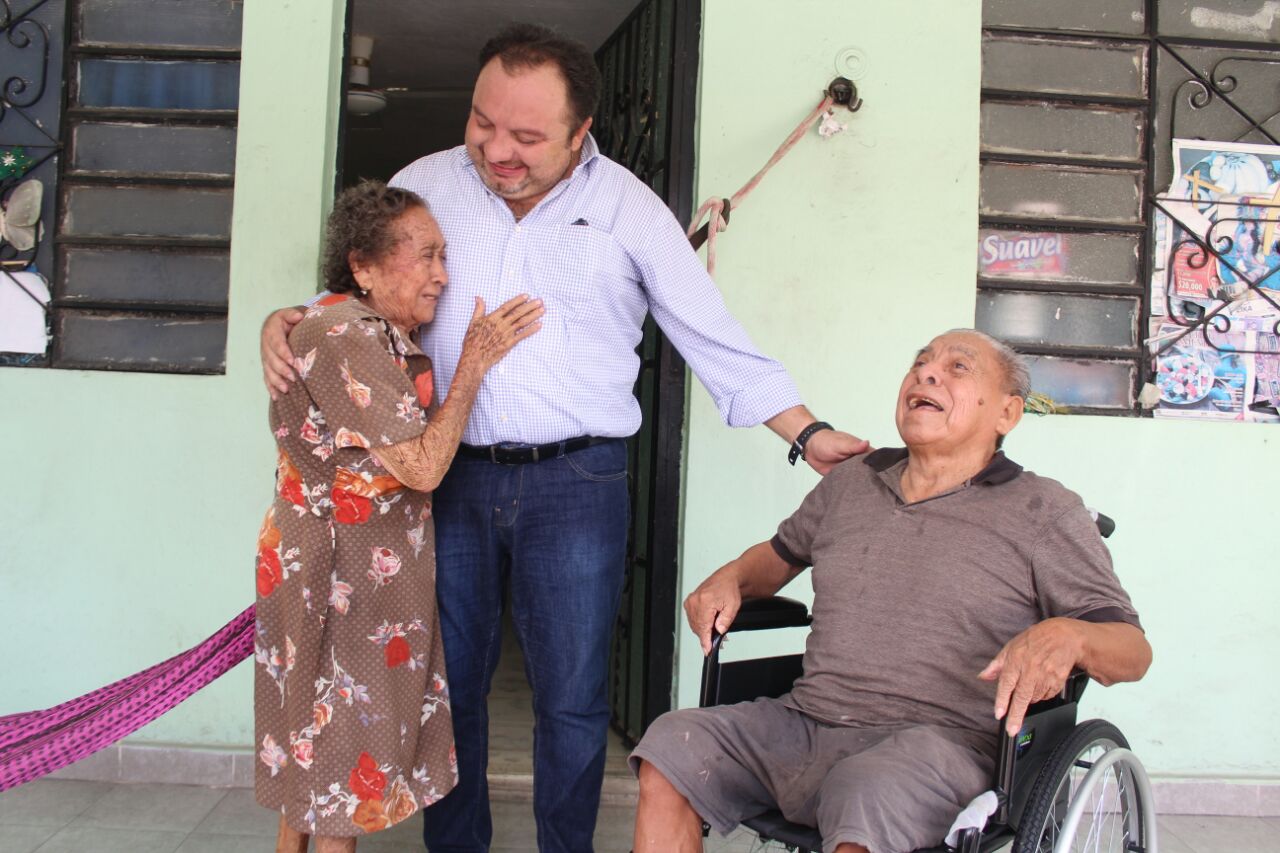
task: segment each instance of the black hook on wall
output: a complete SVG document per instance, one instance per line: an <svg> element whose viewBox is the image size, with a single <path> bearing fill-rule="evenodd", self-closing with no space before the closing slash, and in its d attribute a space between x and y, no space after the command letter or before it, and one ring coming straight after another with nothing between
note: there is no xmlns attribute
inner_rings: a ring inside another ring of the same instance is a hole
<svg viewBox="0 0 1280 853"><path fill-rule="evenodd" d="M826 94L831 97L834 104L844 106L851 112L856 112L861 108L862 102L857 93L857 89L854 82L843 76L832 79L826 90Z"/></svg>

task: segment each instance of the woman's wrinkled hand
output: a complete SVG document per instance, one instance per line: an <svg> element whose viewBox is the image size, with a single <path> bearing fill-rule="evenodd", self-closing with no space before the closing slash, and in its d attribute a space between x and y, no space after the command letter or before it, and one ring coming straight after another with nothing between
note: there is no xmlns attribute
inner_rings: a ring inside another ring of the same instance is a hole
<svg viewBox="0 0 1280 853"><path fill-rule="evenodd" d="M528 294L523 294L508 301L491 313L486 314L484 301L477 296L474 313L463 343L461 362L470 363L486 371L498 362L518 343L541 329L540 319L545 312L541 299L529 299Z"/></svg>

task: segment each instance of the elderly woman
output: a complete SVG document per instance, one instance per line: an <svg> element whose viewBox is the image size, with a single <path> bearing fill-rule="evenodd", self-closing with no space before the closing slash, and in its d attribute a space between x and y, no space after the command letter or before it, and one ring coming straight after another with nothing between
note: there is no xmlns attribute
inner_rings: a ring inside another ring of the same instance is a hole
<svg viewBox="0 0 1280 853"><path fill-rule="evenodd" d="M329 219L323 275L329 292L289 334L300 382L270 405L270 426L278 447L276 496L261 528L257 551L256 724L256 798L261 805L281 812L277 851L304 852L311 834L320 853L355 850L356 837L389 827L438 800L454 787L457 775L445 668L436 613L431 493L449 466L483 377L516 343L540 329L541 303L519 296L487 316L478 298L456 375L442 404L436 407L431 365L414 340L420 325L431 321L446 282L444 237L422 200L408 192L368 181L341 194Z"/></svg>

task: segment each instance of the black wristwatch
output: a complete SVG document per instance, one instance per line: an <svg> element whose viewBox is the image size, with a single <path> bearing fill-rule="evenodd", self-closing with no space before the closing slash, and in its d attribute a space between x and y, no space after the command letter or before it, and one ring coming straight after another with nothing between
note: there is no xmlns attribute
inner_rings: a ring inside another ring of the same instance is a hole
<svg viewBox="0 0 1280 853"><path fill-rule="evenodd" d="M794 466L797 460L805 458L804 448L813 434L824 429L834 429L829 423L821 421L815 421L803 429L793 441L788 453L788 463Z"/></svg>

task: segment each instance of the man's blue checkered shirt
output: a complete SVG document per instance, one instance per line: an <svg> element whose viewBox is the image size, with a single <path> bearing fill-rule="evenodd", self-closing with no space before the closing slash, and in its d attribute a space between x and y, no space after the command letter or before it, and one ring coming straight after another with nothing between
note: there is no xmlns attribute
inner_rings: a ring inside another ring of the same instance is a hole
<svg viewBox="0 0 1280 853"><path fill-rule="evenodd" d="M474 445L505 443L545 444L579 436L626 437L638 431L642 414L632 391L640 363L635 351L648 310L714 398L722 418L732 426L754 426L801 402L799 393L782 365L758 352L698 260L677 221L655 193L624 168L600 154L593 138L586 136L579 166L518 223L504 201L485 187L463 146L419 159L399 172L390 184L418 193L427 203L446 237L449 281L422 344L434 363L436 395L442 399L452 380L477 294L491 310L521 292L545 300L543 330L518 345L485 377L462 441Z"/></svg>

